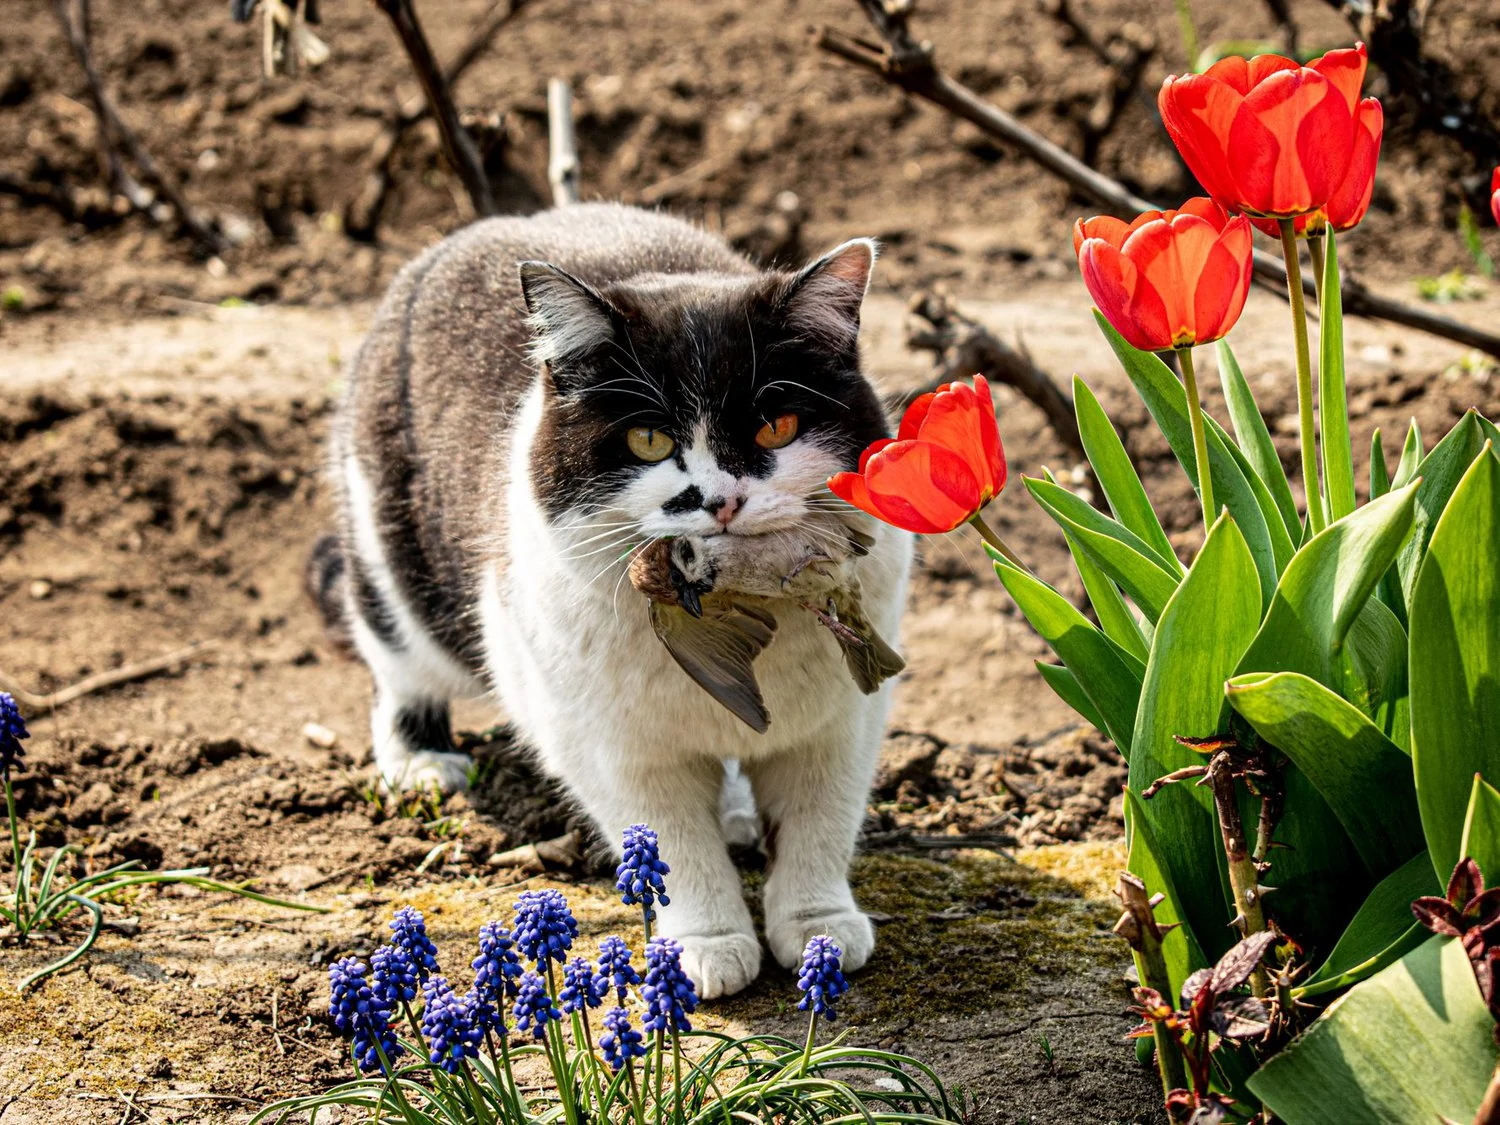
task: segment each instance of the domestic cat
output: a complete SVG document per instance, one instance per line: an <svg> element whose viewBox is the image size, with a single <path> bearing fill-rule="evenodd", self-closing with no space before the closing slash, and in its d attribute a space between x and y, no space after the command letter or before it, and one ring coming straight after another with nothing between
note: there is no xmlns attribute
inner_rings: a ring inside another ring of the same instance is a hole
<svg viewBox="0 0 1500 1125"><path fill-rule="evenodd" d="M668 216L611 204L585 204L531 216L477 221L426 252L400 272L352 366L330 453L339 509L338 545L316 551L313 585L347 629L376 682L372 721L375 762L390 786L464 787L469 760L452 751L449 700L493 694L547 770L561 780L612 842L633 822L652 825L673 873L658 930L683 942L684 964L704 999L741 990L758 974L762 954L720 824L724 779L747 778L773 848L764 899L768 945L782 965L795 965L809 935L828 933L843 947L845 968L859 968L873 950L873 927L855 903L846 879L889 708L890 687L862 696L842 666L838 644L806 611L790 608L756 670L774 721L763 735L749 729L695 685L651 634L645 599L624 580L631 557L661 537L749 536L794 526L835 509L823 483L889 430L878 396L859 369L860 308L876 253L871 241L850 241L798 272L760 271L715 236ZM869 520L873 546L859 563L868 618L894 645L912 549L909 535ZM732 798L723 813L745 819Z"/></svg>

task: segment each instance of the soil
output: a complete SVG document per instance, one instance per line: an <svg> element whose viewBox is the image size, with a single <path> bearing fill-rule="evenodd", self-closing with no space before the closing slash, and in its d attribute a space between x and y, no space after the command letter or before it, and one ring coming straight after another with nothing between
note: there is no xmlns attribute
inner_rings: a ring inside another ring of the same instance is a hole
<svg viewBox="0 0 1500 1125"><path fill-rule="evenodd" d="M326 519L322 445L340 376L392 271L469 216L426 124L398 149L393 190L376 243L352 241L339 227L385 117L416 92L389 31L369 4L324 0L332 63L299 80L259 78L258 25L233 26L221 5L157 0L95 12L97 61L140 138L238 245L213 259L146 215L119 215L102 189L87 98L44 0L15 0L0 39L0 175L87 202L78 222L29 196L0 195L0 672L35 692L206 640L214 643L171 672L35 715L17 799L44 847L80 843L75 874L131 859L153 868L198 867L333 912L301 915L194 890L143 892L109 906L109 929L87 961L23 999L0 989L0 1122L243 1121L265 1100L328 1088L348 1071L324 1013L328 961L372 947L394 907L407 901L427 910L444 957L457 964L480 921L503 914L520 885L562 885L593 936L631 923L602 880L588 830L486 706L461 708L458 718L482 767L475 792L437 803L383 798L369 784L366 674L325 638L300 585L306 550ZM474 115L497 115L489 154L504 210L534 210L546 196L544 82L555 73L573 81L586 194L660 203L725 231L755 254L789 260L859 233L886 244L866 321L867 368L886 391L926 379L926 361L902 348L904 302L918 288L942 283L1002 336L1020 334L1044 369L1088 380L1120 427L1175 543L1190 552L1198 513L1190 487L1090 323L1066 236L1080 205L1038 170L819 54L805 42L806 24L859 25L853 4L536 0L464 79L459 98ZM856 1040L916 1053L971 1095L977 1122L1155 1121L1160 1094L1129 1048L1125 957L1107 894L1121 855L1120 756L1049 692L1031 665L1047 656L967 538L925 542L904 628L905 673L854 876L858 896L881 920L881 951L850 994L846 1018ZM1063 143L1071 143L1106 74L1033 5L930 0L919 19L956 75ZM1376 425L1392 460L1411 416L1431 441L1469 407L1500 413L1500 376L1443 342L1364 322L1347 326L1359 472ZM1343 246L1377 289L1411 298L1410 278L1469 263L1452 230L1464 157L1394 123L1371 219ZM1297 446L1284 304L1254 293L1235 344L1288 465ZM1102 149L1101 166L1149 195L1180 195L1179 170L1136 106ZM1081 600L1060 535L1015 486L989 516L1044 578ZM1052 470L1084 492L1089 485L1037 410L1002 389L1002 425L1013 474ZM1472 26L1478 3L1456 0L1434 14L1434 44L1477 89L1493 65L1495 33ZM747 995L706 1010L712 1023L790 1032L789 976L772 971ZM1180 58L1170 6L1101 0L1087 14L1102 29L1134 20L1165 44L1147 87ZM440 57L456 51L484 3L420 3ZM1195 5L1204 39L1268 33L1267 16L1218 2ZM14 980L61 952L48 943L0 948L0 975ZM1293 5L1308 41L1347 39L1331 8ZM1494 321L1500 301L1490 294L1457 308L1466 319ZM988 849L942 847L955 835L982 838Z"/></svg>

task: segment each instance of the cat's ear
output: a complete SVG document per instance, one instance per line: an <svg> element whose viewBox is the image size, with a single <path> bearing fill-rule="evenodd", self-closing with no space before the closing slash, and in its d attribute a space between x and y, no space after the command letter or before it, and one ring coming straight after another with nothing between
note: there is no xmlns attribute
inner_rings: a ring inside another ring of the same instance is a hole
<svg viewBox="0 0 1500 1125"><path fill-rule="evenodd" d="M590 356L612 339L616 330L613 310L601 294L586 283L557 267L542 261L524 261L519 264L520 284L527 311L527 321L533 335L533 358L557 368Z"/></svg>
<svg viewBox="0 0 1500 1125"><path fill-rule="evenodd" d="M875 240L863 238L846 242L792 276L779 303L788 326L836 350L852 348L857 338L860 326L860 312L878 250Z"/></svg>

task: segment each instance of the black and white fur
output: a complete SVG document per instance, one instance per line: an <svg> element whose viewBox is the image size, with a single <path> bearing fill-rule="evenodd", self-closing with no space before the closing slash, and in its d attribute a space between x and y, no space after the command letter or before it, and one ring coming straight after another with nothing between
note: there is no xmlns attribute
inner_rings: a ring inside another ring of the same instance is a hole
<svg viewBox="0 0 1500 1125"><path fill-rule="evenodd" d="M354 643L376 680L372 722L375 761L389 785L462 788L469 762L451 748L449 700L494 694L548 770L562 780L612 841L632 822L652 824L671 868L671 905L661 911L660 930L683 941L687 969L704 998L738 991L756 977L762 953L726 847L720 809L743 822L746 779L774 847L765 892L766 936L777 961L793 966L810 934L832 934L853 970L873 949L873 928L851 896L846 875L882 737L891 691L863 697L843 669L837 643L809 614L790 607L756 669L774 723L758 736L692 683L652 635L643 601L624 578L629 558L658 536L751 535L795 526L835 509L823 482L888 430L879 401L858 366L859 311L876 251L870 241L851 241L798 273L759 271L715 236L664 215L598 204L473 224L422 255L398 275L355 362L333 439L332 468L340 499L339 549L319 558ZM860 563L867 616L883 636L895 642L911 553L910 536L872 523L875 547ZM673 456L649 465L631 455L624 433L647 425L677 442ZM788 412L798 415L798 438L776 451L755 444L759 427Z"/></svg>

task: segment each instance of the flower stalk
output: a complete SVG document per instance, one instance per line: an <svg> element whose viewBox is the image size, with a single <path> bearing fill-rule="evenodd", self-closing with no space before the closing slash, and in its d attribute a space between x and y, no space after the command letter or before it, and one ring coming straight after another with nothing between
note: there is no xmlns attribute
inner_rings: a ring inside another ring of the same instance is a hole
<svg viewBox="0 0 1500 1125"><path fill-rule="evenodd" d="M1316 446L1316 426L1309 338L1302 276L1293 218L1279 220L1280 236L1286 268L1295 341L1299 421L1300 446L1308 519L1313 534L1320 532L1326 527L1326 515L1323 505Z"/></svg>
<svg viewBox="0 0 1500 1125"><path fill-rule="evenodd" d="M983 539L987 543L1016 568L1026 573L1031 573L1030 570L999 534L984 520L981 514L976 513L968 522L973 526Z"/></svg>
<svg viewBox="0 0 1500 1125"><path fill-rule="evenodd" d="M1188 400L1190 425L1194 447L1198 481L1198 488L1202 509L1205 531L1212 526L1216 513L1206 432L1194 363L1192 346L1188 346L1177 350Z"/></svg>
<svg viewBox="0 0 1500 1125"><path fill-rule="evenodd" d="M1130 945L1141 986L1166 997L1173 994L1162 946L1163 937L1176 924L1162 925L1155 918L1154 909L1164 899L1162 895L1150 895L1143 880L1128 872L1121 872L1114 893L1120 899L1123 912L1113 931ZM1158 1068L1165 1095L1186 1086L1188 1079L1181 1046L1165 1023L1157 1023L1153 1028Z"/></svg>

